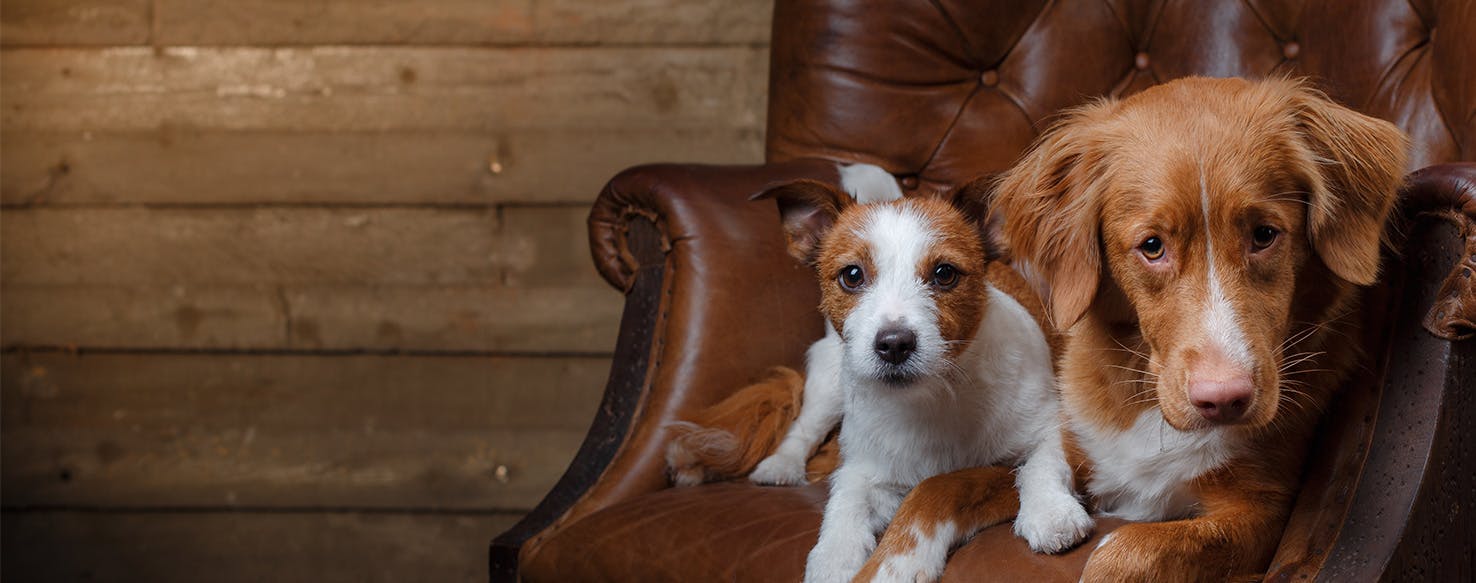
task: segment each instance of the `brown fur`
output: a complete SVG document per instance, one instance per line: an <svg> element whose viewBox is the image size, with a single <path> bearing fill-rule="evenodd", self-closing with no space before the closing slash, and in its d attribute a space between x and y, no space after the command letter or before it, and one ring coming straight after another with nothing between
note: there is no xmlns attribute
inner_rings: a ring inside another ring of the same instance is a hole
<svg viewBox="0 0 1476 583"><path fill-rule="evenodd" d="M873 580L888 558L908 553L919 544L914 533L930 536L939 524L954 521L963 532L972 532L1009 520L1019 512L1019 499L1012 470L1004 467L983 467L961 470L928 478L912 490L904 500L878 545L852 583L867 583Z"/></svg>
<svg viewBox="0 0 1476 583"><path fill-rule="evenodd" d="M1031 262L1051 285L1050 308L1056 323L1071 329L1062 365L1063 404L1072 418L1104 428L1126 429L1143 412L1157 406L1168 423L1185 431L1208 427L1186 396L1191 373L1216 355L1202 351L1206 271L1211 260L1251 354L1254 396L1239 426L1247 445L1224 466L1192 482L1201 509L1192 519L1125 526L1090 559L1086 581L1216 580L1256 573L1269 561L1295 493L1305 450L1320 413L1355 358L1357 288L1376 279L1384 223L1403 172L1407 140L1393 125L1346 110L1299 82L1285 80L1185 79L1148 90L1122 102L1104 101L1072 111L1000 183L996 211L1005 216L1005 236L1015 254ZM1275 226L1281 236L1260 252L1250 244L1250 234L1257 225ZM1093 470L1068 432L1067 452L1082 484ZM1163 239L1164 258L1150 262L1137 248L1148 235ZM1200 188L1210 193L1210 223L1206 234ZM1206 237L1212 238L1214 257L1207 259Z"/></svg>
<svg viewBox="0 0 1476 583"><path fill-rule="evenodd" d="M802 375L788 367L772 367L763 379L736 392L726 399L693 415L687 421L671 424L670 429L673 435L667 450L668 469L675 485L687 486L745 476L777 446L800 409L804 384ZM835 468L838 449L832 436L815 453L806 467L813 479L824 478Z"/></svg>

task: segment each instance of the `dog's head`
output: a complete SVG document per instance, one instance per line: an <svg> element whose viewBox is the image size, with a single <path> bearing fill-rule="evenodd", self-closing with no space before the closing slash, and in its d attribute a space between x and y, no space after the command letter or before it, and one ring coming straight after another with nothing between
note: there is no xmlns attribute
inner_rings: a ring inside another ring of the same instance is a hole
<svg viewBox="0 0 1476 583"><path fill-rule="evenodd" d="M1393 124L1348 110L1298 81L1189 78L1156 87L1121 101L1102 101L1075 110L1049 132L998 185L995 212L1003 214L1005 235L1014 253L1032 263L1050 285L1049 302L1055 323L1064 330L1088 315L1106 329L1140 334L1164 419L1181 430L1228 423L1260 427L1274 419L1284 390L1284 370L1309 354L1297 354L1298 331L1328 320L1356 286L1372 284L1377 278L1383 227L1405 168L1408 140Z"/></svg>
<svg viewBox="0 0 1476 583"><path fill-rule="evenodd" d="M921 197L859 205L850 196L823 182L803 180L771 187L755 197L777 200L791 255L815 268L822 291L821 310L843 337L848 371L893 387L906 387L923 378L945 377L956 368L952 360L967 349L987 306L986 275L987 258L981 226L985 209L983 185L977 182L940 197Z"/></svg>

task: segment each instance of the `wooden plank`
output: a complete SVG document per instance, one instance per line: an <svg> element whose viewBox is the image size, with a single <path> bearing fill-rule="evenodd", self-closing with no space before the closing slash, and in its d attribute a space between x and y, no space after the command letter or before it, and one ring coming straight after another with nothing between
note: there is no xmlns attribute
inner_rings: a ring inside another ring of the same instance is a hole
<svg viewBox="0 0 1476 583"><path fill-rule="evenodd" d="M337 131L405 130L506 131L517 129L592 128L758 129L763 121L766 92L767 49L750 47L694 48L461 48L328 47L283 49L182 47L157 50L147 48L77 49L12 49L0 55L7 83L0 87L0 125L9 130L99 131L108 130L154 130L167 126L245 130Z"/></svg>
<svg viewBox="0 0 1476 583"><path fill-rule="evenodd" d="M246 286L184 286L148 287L90 286L6 286L0 290L0 343L6 345L139 348L284 348L287 342L287 312L279 291L270 287Z"/></svg>
<svg viewBox="0 0 1476 583"><path fill-rule="evenodd" d="M405 203L428 204L589 202L615 173L630 166L651 162L759 163L763 157L763 132L753 129L676 129L652 127L609 130L578 128L505 132L244 132L192 131L176 128L136 132L7 132L0 136L0 203L54 205L108 203L321 203L346 204Z"/></svg>
<svg viewBox="0 0 1476 583"><path fill-rule="evenodd" d="M219 45L414 44L418 45L523 43L556 44L759 44L768 42L773 3L762 0L733 1L647 0L612 2L605 0L466 0L399 1L323 0L309 3L291 0L161 0L156 8L159 16L158 42L170 45Z"/></svg>
<svg viewBox="0 0 1476 583"><path fill-rule="evenodd" d="M299 0L158 0L155 7L158 18L158 43L169 45L256 45L381 44L430 45L437 44L471 44L527 42L533 35L533 0L318 0L307 2Z"/></svg>
<svg viewBox="0 0 1476 583"><path fill-rule="evenodd" d="M293 284L398 284L489 285L512 281L591 286L599 281L588 255L584 221L588 209L582 207L456 208L142 208L11 209L0 215L0 275L8 286L107 285L153 286L173 284L248 285Z"/></svg>
<svg viewBox="0 0 1476 583"><path fill-rule="evenodd" d="M54 346L156 350L182 349L446 351L484 351L530 353L608 353L613 349L624 299L620 294L603 283L580 287L454 286L317 286L274 288L250 286L198 286L142 287L96 286L5 286L0 304L0 338L5 346Z"/></svg>
<svg viewBox="0 0 1476 583"><path fill-rule="evenodd" d="M263 514L214 513L149 514L145 513L5 512L3 532L3 579L12 582L40 581L155 582L211 582L312 581L317 582L486 581L486 544L518 519L514 514L470 515L361 514L341 513Z"/></svg>
<svg viewBox="0 0 1476 583"><path fill-rule="evenodd" d="M0 0L0 44L7 46L30 45L103 45L143 44L148 42L150 31L150 0Z"/></svg>
<svg viewBox="0 0 1476 583"><path fill-rule="evenodd" d="M605 0L540 0L534 5L539 41L586 43L627 43L766 44L770 38L773 2L766 0L711 0L700 2L688 0L628 0L617 2Z"/></svg>
<svg viewBox="0 0 1476 583"><path fill-rule="evenodd" d="M607 353L614 349L624 297L607 286L570 288L409 288L405 287L355 288L317 287L287 290L286 296L292 308L291 348L349 348L441 350L485 350L527 352L582 352Z"/></svg>
<svg viewBox="0 0 1476 583"><path fill-rule="evenodd" d="M340 507L531 508L557 480L578 448L599 401L609 365L607 357L511 358L395 356L310 356L14 353L3 356L0 420L6 505L138 507Z"/></svg>

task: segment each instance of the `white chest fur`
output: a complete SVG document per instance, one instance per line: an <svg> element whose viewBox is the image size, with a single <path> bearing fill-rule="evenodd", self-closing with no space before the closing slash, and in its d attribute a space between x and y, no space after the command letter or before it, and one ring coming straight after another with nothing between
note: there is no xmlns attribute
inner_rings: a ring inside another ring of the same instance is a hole
<svg viewBox="0 0 1476 583"><path fill-rule="evenodd" d="M847 392L841 435L842 458L852 471L862 471L878 482L906 490L929 476L962 468L1014 462L1036 444L1045 432L1057 430L1057 403L1053 393L1049 347L1034 320L1018 301L990 286L990 306L968 350L958 358L957 370L902 389L851 378L852 390Z"/></svg>
<svg viewBox="0 0 1476 583"><path fill-rule="evenodd" d="M1159 521L1180 518L1191 515L1197 502L1189 487L1192 480L1224 464L1233 454L1237 440L1232 434L1219 428L1193 432L1178 431L1165 422L1160 411L1155 408L1143 412L1128 430L1097 427L1089 421L1073 416L1071 427L1080 445L1093 464L1088 490L1098 500L1099 510L1105 514L1137 521Z"/></svg>

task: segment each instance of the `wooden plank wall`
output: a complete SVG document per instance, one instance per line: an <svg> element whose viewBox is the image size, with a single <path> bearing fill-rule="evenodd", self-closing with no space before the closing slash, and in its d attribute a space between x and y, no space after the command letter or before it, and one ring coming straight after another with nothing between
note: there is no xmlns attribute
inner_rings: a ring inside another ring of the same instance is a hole
<svg viewBox="0 0 1476 583"><path fill-rule="evenodd" d="M600 185L620 168L649 161L754 162L761 160L770 6L763 0L0 0L0 363L4 581L477 580L485 576L485 543L542 498L579 445L603 389L622 300L597 277L588 258L583 219Z"/></svg>

